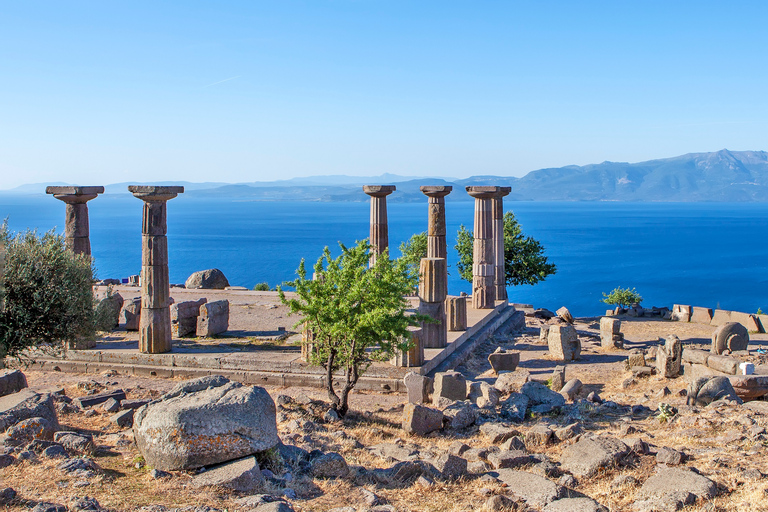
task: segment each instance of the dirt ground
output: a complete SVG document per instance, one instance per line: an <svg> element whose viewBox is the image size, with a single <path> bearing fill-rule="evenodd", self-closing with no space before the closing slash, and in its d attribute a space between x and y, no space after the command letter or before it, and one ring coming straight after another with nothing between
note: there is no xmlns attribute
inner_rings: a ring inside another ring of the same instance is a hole
<svg viewBox="0 0 768 512"><path fill-rule="evenodd" d="M609 414L588 407L583 411L582 426L588 432L603 432L621 438L631 433L655 447L669 446L687 453L689 465L718 483L719 495L708 504L699 503L685 510L768 510L768 481L762 474L768 467L768 438L755 432L768 427L768 416L733 407L697 409L686 407L683 391L688 385L684 378L664 379L658 376L633 379L623 364L629 348L648 349L670 334L677 334L686 345L708 344L713 326L644 319L622 319L626 350L605 350L600 347L597 318L577 319L576 327L582 344L582 359L567 366L567 379L578 377L584 384L583 394L592 391L621 405L645 405L651 414ZM354 392L350 398L351 412L339 423L325 423L321 417L326 408L316 402L328 399L322 389L265 387L274 400L281 394L295 398L291 407L278 409L278 430L282 441L306 448L338 451L352 467L366 468L344 479L322 480L299 475L292 485L298 496L290 502L297 511L325 511L345 505L368 511L366 489L399 511L481 511L489 496L508 492L500 485L469 478L423 486L415 483L406 487L370 481L364 471L392 466L392 462L375 455L367 448L380 443L393 443L432 455L452 450L458 441L477 449L491 445L474 427L463 431L444 431L424 437L409 436L401 429L402 409L407 397L396 393ZM98 450L94 458L104 471L87 481L63 474L52 460L25 461L0 470L1 485L13 487L23 499L7 509L23 510L40 501L68 504L85 495L96 497L102 507L114 510L163 510L155 506L203 511L202 505L220 510L239 510L235 494L219 489L196 490L189 485L191 474L179 471L170 478L154 479L132 441L132 430L119 428L108 420L111 415L95 407L91 411L67 410L59 416L63 428L93 433ZM96 376L34 371L26 371L31 388L62 388L69 398L120 388L131 398L157 398L179 381L118 375L111 372ZM486 356L498 347L521 350L521 367L527 369L535 380L546 381L557 363L548 357L546 344L539 342L540 319L528 318L525 332L491 339L479 346L471 359L458 368L469 380L495 381ZM575 489L616 511L629 510L641 483L655 471L654 453L636 457L631 464L611 468L594 477L578 481ZM231 302L231 326L246 337L291 326L294 321L272 292L204 292L209 301L227 297ZM529 448L557 462L565 443ZM657 417L660 402L679 408L680 413L666 422ZM535 418L515 427L523 436L541 420L556 424L561 418ZM197 291L173 289L175 300L191 300L203 295ZM752 345L768 345L767 335L754 335ZM281 494L280 488L266 488L267 493ZM124 298L131 297L120 288Z"/></svg>

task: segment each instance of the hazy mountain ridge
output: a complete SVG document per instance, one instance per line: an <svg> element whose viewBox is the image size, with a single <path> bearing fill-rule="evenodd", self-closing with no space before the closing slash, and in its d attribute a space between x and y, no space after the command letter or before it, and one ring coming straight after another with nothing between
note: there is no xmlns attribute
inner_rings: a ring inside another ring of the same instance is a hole
<svg viewBox="0 0 768 512"><path fill-rule="evenodd" d="M365 201L368 197L360 191L363 184L396 184L398 190L388 198L393 202L424 201L424 196L419 190L420 185L453 185L455 190L446 199L450 201L467 201L472 200L463 190L466 185L499 185L513 188L507 200L536 201L660 201L683 202L710 201L735 202L768 201L768 153L764 151L731 151L724 149L716 152L688 154L670 158L635 163L613 162L535 170L522 177L478 175L463 179L424 177L408 177L389 174L373 177L354 177L338 175L298 178L269 182L255 182L235 184L162 182L157 184L180 184L186 187L186 195L201 198L231 198L237 200L271 201L278 200L309 201ZM45 184L21 186L13 190L20 193L44 192ZM126 193L128 182L106 186L106 193Z"/></svg>

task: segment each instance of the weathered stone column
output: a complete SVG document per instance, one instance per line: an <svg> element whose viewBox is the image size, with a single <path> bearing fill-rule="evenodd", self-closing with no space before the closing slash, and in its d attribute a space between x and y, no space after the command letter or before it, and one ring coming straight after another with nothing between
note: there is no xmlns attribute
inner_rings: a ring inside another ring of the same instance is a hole
<svg viewBox="0 0 768 512"><path fill-rule="evenodd" d="M501 187L491 186L467 186L466 189L469 195L475 199L473 259L473 287L472 300L474 309L493 309L495 305L495 251L493 233L493 200L499 193Z"/></svg>
<svg viewBox="0 0 768 512"><path fill-rule="evenodd" d="M142 353L160 353L169 352L172 347L172 336L170 316L170 295L167 242L167 213L166 202L184 191L183 186L129 186L128 190L136 197L144 201L142 224L142 256L141 289L142 304L139 331L139 348Z"/></svg>
<svg viewBox="0 0 768 512"><path fill-rule="evenodd" d="M370 265L373 266L378 255L382 254L388 247L388 228L387 213L386 196L395 191L396 187L392 185L368 185L363 187L363 191L371 197L370 220L370 242L371 248Z"/></svg>
<svg viewBox="0 0 768 512"><path fill-rule="evenodd" d="M433 318L437 323L422 322L422 343L424 348L444 348L447 344L447 328L444 303L447 295L446 282L443 278L446 268L446 258L422 258L420 263L419 302L419 313Z"/></svg>
<svg viewBox="0 0 768 512"><path fill-rule="evenodd" d="M429 197L428 222L427 241L427 258L447 258L446 230L445 211L445 198L452 190L452 186L423 186L419 188L425 195ZM446 267L446 273L444 277L447 284L447 264Z"/></svg>
<svg viewBox="0 0 768 512"><path fill-rule="evenodd" d="M496 300L507 300L506 277L504 251L503 198L511 192L511 187L499 187L499 192L497 196L492 199L493 209L493 230L495 261L495 271L494 280Z"/></svg>
<svg viewBox="0 0 768 512"><path fill-rule="evenodd" d="M51 194L56 198L66 203L65 239L67 247L76 254L92 255L89 238L89 222L87 202L105 191L103 186L49 186L45 189L47 194Z"/></svg>

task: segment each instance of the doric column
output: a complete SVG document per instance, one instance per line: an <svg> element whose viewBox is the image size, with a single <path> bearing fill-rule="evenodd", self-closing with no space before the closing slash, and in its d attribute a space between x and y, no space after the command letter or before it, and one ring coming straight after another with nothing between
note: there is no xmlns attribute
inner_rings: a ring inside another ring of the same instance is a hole
<svg viewBox="0 0 768 512"><path fill-rule="evenodd" d="M472 300L474 309L493 309L495 305L495 252L493 232L493 200L498 194L501 187L491 186L467 186L466 189L469 195L475 199L473 259L473 287Z"/></svg>
<svg viewBox="0 0 768 512"><path fill-rule="evenodd" d="M67 247L76 254L92 255L89 238L89 223L87 202L105 191L103 186L49 186L45 189L47 194L51 194L56 198L66 203L65 239Z"/></svg>
<svg viewBox="0 0 768 512"><path fill-rule="evenodd" d="M172 347L172 337L170 317L170 295L167 242L167 201L184 192L184 186L129 186L128 190L136 197L144 201L142 224L142 255L141 292L142 304L139 331L139 348L142 353L160 353L169 352Z"/></svg>
<svg viewBox="0 0 768 512"><path fill-rule="evenodd" d="M505 261L504 253L503 198L511 192L511 187L499 187L499 194L492 200L493 208L493 232L495 255L495 274L494 279L496 300L507 300Z"/></svg>
<svg viewBox="0 0 768 512"><path fill-rule="evenodd" d="M373 266L378 255L383 253L388 247L388 232L387 213L386 196L395 191L396 187L392 185L368 185L363 187L363 191L371 197L370 220L370 242L371 248L370 265Z"/></svg>
<svg viewBox="0 0 768 512"><path fill-rule="evenodd" d="M428 213L427 252L427 258L447 258L446 230L445 211L445 198L452 190L452 186L423 186L419 189L429 198ZM447 264L446 267L446 272L444 276L447 290Z"/></svg>
<svg viewBox="0 0 768 512"><path fill-rule="evenodd" d="M419 313L433 318L438 323L422 323L422 343L424 348L444 348L447 344L447 329L444 304L447 294L446 281L442 278L446 271L446 258L422 258L420 262L420 278L418 294L419 298Z"/></svg>

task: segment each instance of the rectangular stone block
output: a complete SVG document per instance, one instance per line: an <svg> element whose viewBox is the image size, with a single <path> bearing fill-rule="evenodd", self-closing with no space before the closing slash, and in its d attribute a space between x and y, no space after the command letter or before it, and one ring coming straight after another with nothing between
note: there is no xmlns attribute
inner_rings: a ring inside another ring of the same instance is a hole
<svg viewBox="0 0 768 512"><path fill-rule="evenodd" d="M153 354L169 352L172 347L172 333L170 321L170 312L168 307L157 309L144 307L141 311L139 334L139 348L140 352Z"/></svg>
<svg viewBox="0 0 768 512"><path fill-rule="evenodd" d="M444 306L442 302L436 303L432 303L420 301L418 310L420 314L428 316L437 321L436 323L422 322L421 326L422 332L422 342L424 348L443 348L447 346L447 330Z"/></svg>
<svg viewBox="0 0 768 512"><path fill-rule="evenodd" d="M760 332L760 327L757 320L755 316L747 313L737 312L733 311L735 312L731 312L730 319L731 322L736 322L742 325L750 332Z"/></svg>
<svg viewBox="0 0 768 512"><path fill-rule="evenodd" d="M139 330L139 326L141 309L141 298L125 299L120 314L119 323L124 325L124 328L128 331L135 331Z"/></svg>
<svg viewBox="0 0 768 512"><path fill-rule="evenodd" d="M424 361L424 349L422 341L422 329L419 327L408 327L409 339L405 340L410 342L410 348L405 351L397 350L393 359L392 364L399 367L419 367L423 365Z"/></svg>
<svg viewBox="0 0 768 512"><path fill-rule="evenodd" d="M710 355L707 360L707 366L717 371L733 375L737 374L738 368L739 360L728 356L716 355Z"/></svg>
<svg viewBox="0 0 768 512"><path fill-rule="evenodd" d="M168 265L168 259L167 236L156 236L142 235L142 266Z"/></svg>
<svg viewBox="0 0 768 512"><path fill-rule="evenodd" d="M623 346L623 337L620 331L621 322L619 319L610 317L602 317L600 321L600 330L601 346L605 348L614 348L618 346Z"/></svg>
<svg viewBox="0 0 768 512"><path fill-rule="evenodd" d="M186 301L172 304L170 307L171 323L173 336L180 337L190 335L196 333L198 316L200 312L200 306L208 302L205 297L195 301Z"/></svg>
<svg viewBox="0 0 768 512"><path fill-rule="evenodd" d="M706 364L707 359L712 352L696 349L689 348L685 347L683 351L682 357L684 361L697 364Z"/></svg>
<svg viewBox="0 0 768 512"><path fill-rule="evenodd" d="M158 265L154 266L142 266L141 283L142 308L158 309L159 308L167 308L170 304L169 270L167 265Z"/></svg>
<svg viewBox="0 0 768 512"><path fill-rule="evenodd" d="M554 360L563 361L568 361L580 359L581 346L575 328L570 325L552 325L549 330L547 341L550 355Z"/></svg>
<svg viewBox="0 0 768 512"><path fill-rule="evenodd" d="M689 322L696 323L710 324L712 318L713 312L711 308L699 307L693 307L691 318Z"/></svg>
<svg viewBox="0 0 768 512"><path fill-rule="evenodd" d="M760 328L760 332L763 333L768 333L768 315L767 315L759 314L761 315L756 315Z"/></svg>
<svg viewBox="0 0 768 512"><path fill-rule="evenodd" d="M674 304L673 307L671 318L674 321L685 322L689 322L691 317L692 308L688 305L684 305Z"/></svg>
<svg viewBox="0 0 768 512"><path fill-rule="evenodd" d="M731 311L716 309L713 314L712 320L710 321L710 325L719 326L731 321Z"/></svg>
<svg viewBox="0 0 768 512"><path fill-rule="evenodd" d="M467 302L465 296L448 296L445 303L446 320L447 326L449 331L464 331L467 327Z"/></svg>
<svg viewBox="0 0 768 512"><path fill-rule="evenodd" d="M229 300L221 300L203 304L200 307L196 332L197 336L207 337L226 332L228 328L229 314Z"/></svg>

